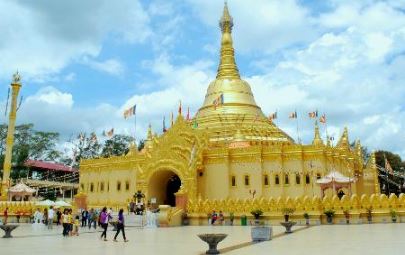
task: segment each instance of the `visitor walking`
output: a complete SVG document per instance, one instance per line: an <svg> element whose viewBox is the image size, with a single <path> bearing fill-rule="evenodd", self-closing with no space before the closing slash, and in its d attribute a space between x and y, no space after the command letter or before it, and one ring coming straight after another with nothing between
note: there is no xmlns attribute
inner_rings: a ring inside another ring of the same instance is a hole
<svg viewBox="0 0 405 255"><path fill-rule="evenodd" d="M220 225L223 225L224 223L224 215L222 211L219 211L219 219Z"/></svg>
<svg viewBox="0 0 405 255"><path fill-rule="evenodd" d="M68 224L69 226L68 221L69 223L68 215L68 211L69 210L65 209L62 216L62 221L63 231L63 235L64 237L68 236L69 231L68 228Z"/></svg>
<svg viewBox="0 0 405 255"><path fill-rule="evenodd" d="M87 222L88 226L89 230L90 230L92 223L94 211L92 208L88 211L87 220L88 218L88 224Z"/></svg>
<svg viewBox="0 0 405 255"><path fill-rule="evenodd" d="M68 235L71 236L73 231L73 227L74 221L72 213L72 209L69 209L68 212Z"/></svg>
<svg viewBox="0 0 405 255"><path fill-rule="evenodd" d="M57 209L56 216L57 214L57 226L61 224L62 213L61 213L60 209Z"/></svg>
<svg viewBox="0 0 405 255"><path fill-rule="evenodd" d="M6 225L8 220L8 207L7 207L4 212L4 220L3 225Z"/></svg>
<svg viewBox="0 0 405 255"><path fill-rule="evenodd" d="M81 226L84 227L86 227L87 223L88 212L86 209L82 211L82 222Z"/></svg>
<svg viewBox="0 0 405 255"><path fill-rule="evenodd" d="M48 209L46 208L44 208L43 218L43 222L46 226L48 223Z"/></svg>
<svg viewBox="0 0 405 255"><path fill-rule="evenodd" d="M211 225L214 225L217 219L217 214L215 210L213 210L211 217Z"/></svg>
<svg viewBox="0 0 405 255"><path fill-rule="evenodd" d="M125 227L124 222L124 210L122 209L121 208L118 215L117 230L117 231L114 238L114 242L117 242L117 239L116 239L120 232L121 231L122 231L123 239L124 237L124 242L128 242L128 240L126 239L124 227Z"/></svg>
<svg viewBox="0 0 405 255"><path fill-rule="evenodd" d="M107 209L108 208L104 207L100 215L100 223L103 229L103 231L100 237L102 240L104 236L104 241L107 241L107 232L109 216L107 213Z"/></svg>
<svg viewBox="0 0 405 255"><path fill-rule="evenodd" d="M72 235L78 236L79 234L79 225L80 227L79 219L80 219L79 215L76 215L74 222L73 227Z"/></svg>
<svg viewBox="0 0 405 255"><path fill-rule="evenodd" d="M51 206L48 212L48 229L52 229L54 214L53 206Z"/></svg>

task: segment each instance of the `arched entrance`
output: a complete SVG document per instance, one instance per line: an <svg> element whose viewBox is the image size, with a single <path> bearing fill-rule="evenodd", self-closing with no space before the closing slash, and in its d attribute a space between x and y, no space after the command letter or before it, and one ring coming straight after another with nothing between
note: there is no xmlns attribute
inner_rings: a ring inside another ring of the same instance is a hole
<svg viewBox="0 0 405 255"><path fill-rule="evenodd" d="M175 172L168 170L162 170L154 173L150 178L148 188L148 196L149 200L156 200L156 205L160 205L164 204L172 206L176 206L176 202L175 193L179 190L181 185L181 181L179 177Z"/></svg>

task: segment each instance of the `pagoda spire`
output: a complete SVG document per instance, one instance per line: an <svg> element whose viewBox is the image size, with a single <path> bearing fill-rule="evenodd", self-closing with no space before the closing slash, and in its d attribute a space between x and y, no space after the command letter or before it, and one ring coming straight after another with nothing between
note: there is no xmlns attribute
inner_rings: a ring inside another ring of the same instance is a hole
<svg viewBox="0 0 405 255"><path fill-rule="evenodd" d="M348 149L350 145L349 140L348 129L349 128L345 127L342 135L338 143L338 147L339 147L343 148Z"/></svg>
<svg viewBox="0 0 405 255"><path fill-rule="evenodd" d="M319 128L317 121L315 123L315 131L314 138L312 144L316 146L323 146L324 144L322 139L320 135Z"/></svg>
<svg viewBox="0 0 405 255"><path fill-rule="evenodd" d="M216 79L240 79L239 71L238 70L235 59L234 54L233 42L231 34L233 26L233 20L229 12L227 2L225 1L224 9L223 14L219 22L219 25L221 29L222 34L220 56L220 61L217 75Z"/></svg>

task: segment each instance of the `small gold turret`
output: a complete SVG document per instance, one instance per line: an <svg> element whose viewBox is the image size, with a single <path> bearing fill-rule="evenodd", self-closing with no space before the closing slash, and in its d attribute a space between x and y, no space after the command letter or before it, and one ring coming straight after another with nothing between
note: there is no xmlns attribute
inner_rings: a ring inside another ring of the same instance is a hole
<svg viewBox="0 0 405 255"><path fill-rule="evenodd" d="M319 128L317 121L315 123L315 131L314 138L312 144L316 146L324 146L323 140L322 139L320 135Z"/></svg>
<svg viewBox="0 0 405 255"><path fill-rule="evenodd" d="M147 137L145 141L145 147L148 151L149 150L153 148L153 135L152 128L151 124L149 124L147 133Z"/></svg>
<svg viewBox="0 0 405 255"><path fill-rule="evenodd" d="M348 129L349 128L345 127L342 135L336 147L344 148L345 149L349 149L350 144L349 142Z"/></svg>

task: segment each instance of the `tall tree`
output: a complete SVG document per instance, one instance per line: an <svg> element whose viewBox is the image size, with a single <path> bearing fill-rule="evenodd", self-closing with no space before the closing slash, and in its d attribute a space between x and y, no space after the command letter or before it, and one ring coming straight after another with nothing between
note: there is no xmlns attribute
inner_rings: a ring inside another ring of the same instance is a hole
<svg viewBox="0 0 405 255"><path fill-rule="evenodd" d="M405 172L405 170L404 170L401 157L397 154L392 153L392 152L381 150L380 150L376 152L376 161L377 165L382 166L380 167L385 167L385 156L394 171L398 171Z"/></svg>
<svg viewBox="0 0 405 255"><path fill-rule="evenodd" d="M101 155L104 157L125 155L129 150L130 144L134 142L134 138L132 136L124 135L114 135L113 137L105 141L102 151Z"/></svg>

